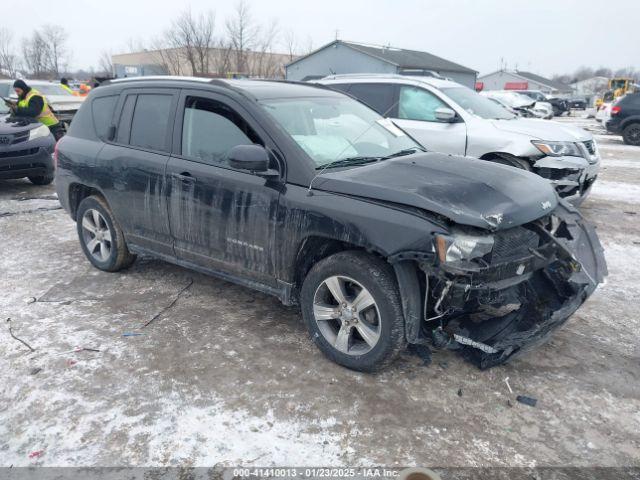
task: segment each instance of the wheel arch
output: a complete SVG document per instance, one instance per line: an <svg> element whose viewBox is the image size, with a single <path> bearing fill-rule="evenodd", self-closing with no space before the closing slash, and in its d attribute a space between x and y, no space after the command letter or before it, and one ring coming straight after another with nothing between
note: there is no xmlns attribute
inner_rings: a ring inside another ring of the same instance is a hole
<svg viewBox="0 0 640 480"><path fill-rule="evenodd" d="M68 193L68 197L69 213L74 220L77 220L77 211L80 204L84 199L90 196L95 195L100 197L108 204L106 197L99 189L80 183L73 183L69 186Z"/></svg>
<svg viewBox="0 0 640 480"><path fill-rule="evenodd" d="M295 290L299 290L307 274L314 264L338 252L353 250L366 252L386 260L385 254L375 249L347 241L319 235L309 235L301 240L296 253L295 261L293 267L293 277Z"/></svg>

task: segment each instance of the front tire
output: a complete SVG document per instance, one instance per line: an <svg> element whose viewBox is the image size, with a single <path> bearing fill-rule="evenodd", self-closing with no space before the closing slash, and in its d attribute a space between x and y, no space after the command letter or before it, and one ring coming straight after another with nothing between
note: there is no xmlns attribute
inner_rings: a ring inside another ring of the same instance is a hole
<svg viewBox="0 0 640 480"><path fill-rule="evenodd" d="M48 185L52 183L54 179L54 174L45 174L47 175L35 176L29 176L28 178L32 184L41 186Z"/></svg>
<svg viewBox="0 0 640 480"><path fill-rule="evenodd" d="M81 246L85 255L92 264L97 268L104 271L113 272L129 267L135 260L136 256L130 253L127 247L122 230L115 219L110 208L104 199L98 196L89 196L81 201L76 214L77 224L77 230Z"/></svg>
<svg viewBox="0 0 640 480"><path fill-rule="evenodd" d="M393 270L385 261L360 251L348 251L335 254L319 262L310 270L303 283L301 294L302 314L311 338L321 351L331 360L350 369L366 372L378 371L389 365L406 345L404 320L398 288Z"/></svg>
<svg viewBox="0 0 640 480"><path fill-rule="evenodd" d="M624 128L622 132L623 142L628 145L640 146L640 123L633 123Z"/></svg>

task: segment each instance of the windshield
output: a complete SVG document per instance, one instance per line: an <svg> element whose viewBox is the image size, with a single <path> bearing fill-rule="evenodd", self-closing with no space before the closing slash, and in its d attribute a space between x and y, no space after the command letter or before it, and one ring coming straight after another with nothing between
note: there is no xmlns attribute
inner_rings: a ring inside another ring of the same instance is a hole
<svg viewBox="0 0 640 480"><path fill-rule="evenodd" d="M293 98L264 100L260 103L270 114L291 136L295 141L314 161L319 168L337 162L348 165L351 161L355 164L365 158L378 158L390 156L411 149L423 149L391 122L367 107L350 98L344 97L314 97L312 98Z"/></svg>
<svg viewBox="0 0 640 480"><path fill-rule="evenodd" d="M466 111L481 118L488 119L502 119L509 120L517 117L503 107L491 101L468 88L462 87L454 87L452 88L443 88L442 91Z"/></svg>
<svg viewBox="0 0 640 480"><path fill-rule="evenodd" d="M5 105L3 101L0 101L0 115L9 113L9 108Z"/></svg>
<svg viewBox="0 0 640 480"><path fill-rule="evenodd" d="M44 84L40 85L34 85L33 88L37 90L41 93L45 95L73 96L71 93L64 89L58 84Z"/></svg>

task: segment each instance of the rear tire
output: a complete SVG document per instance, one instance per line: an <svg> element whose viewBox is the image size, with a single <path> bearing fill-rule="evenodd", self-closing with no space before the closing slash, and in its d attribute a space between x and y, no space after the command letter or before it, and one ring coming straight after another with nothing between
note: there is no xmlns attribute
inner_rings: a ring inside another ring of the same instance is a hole
<svg viewBox="0 0 640 480"><path fill-rule="evenodd" d="M628 145L640 146L640 123L632 123L624 128L622 132L623 142Z"/></svg>
<svg viewBox="0 0 640 480"><path fill-rule="evenodd" d="M309 271L302 286L301 297L302 314L311 338L327 358L350 369L366 372L378 371L391 364L405 346L405 327L399 292L394 273L389 264L374 256L358 251L348 251L335 254L319 262ZM341 295L343 302L337 300Z"/></svg>
<svg viewBox="0 0 640 480"><path fill-rule="evenodd" d="M46 174L48 175L36 176L30 176L28 177L29 181L35 185L37 185L42 186L51 184L53 182L54 178L54 174Z"/></svg>
<svg viewBox="0 0 640 480"><path fill-rule="evenodd" d="M81 201L76 214L78 235L83 252L90 262L97 268L104 271L113 272L129 267L135 261L136 256L130 253L127 247L122 230L115 219L110 208L104 199L98 196L89 196Z"/></svg>

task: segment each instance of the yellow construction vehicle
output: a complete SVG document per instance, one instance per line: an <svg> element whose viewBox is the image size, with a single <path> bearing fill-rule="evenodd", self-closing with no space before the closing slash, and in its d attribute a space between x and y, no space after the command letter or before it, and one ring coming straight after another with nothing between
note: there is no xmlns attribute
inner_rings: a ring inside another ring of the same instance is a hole
<svg viewBox="0 0 640 480"><path fill-rule="evenodd" d="M638 91L638 85L635 83L635 79L629 78L621 77L619 78L613 78L609 80L608 87L608 91L605 92L603 97L598 98L595 103L596 108L600 108L603 103L609 103L628 93L633 93L634 91Z"/></svg>
<svg viewBox="0 0 640 480"><path fill-rule="evenodd" d="M616 99L623 95L634 91L635 84L635 80L631 78L614 78L609 80L609 89L614 91L614 99Z"/></svg>

